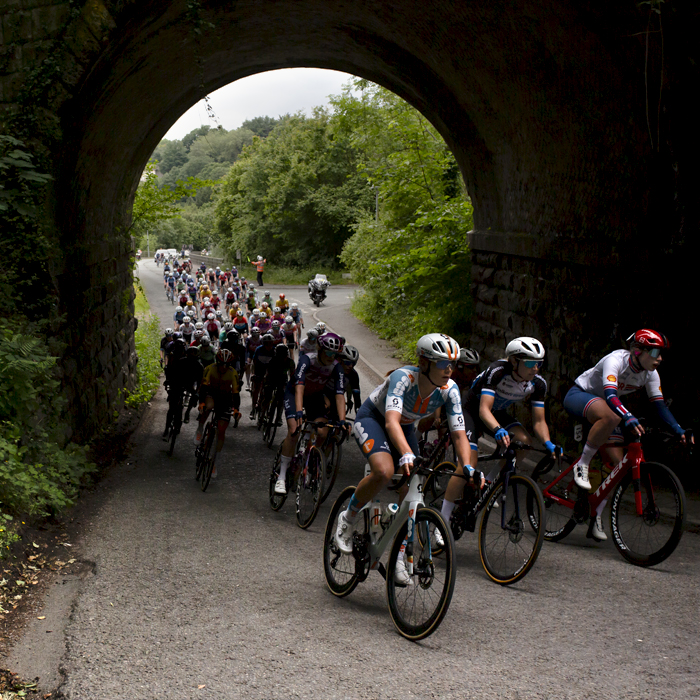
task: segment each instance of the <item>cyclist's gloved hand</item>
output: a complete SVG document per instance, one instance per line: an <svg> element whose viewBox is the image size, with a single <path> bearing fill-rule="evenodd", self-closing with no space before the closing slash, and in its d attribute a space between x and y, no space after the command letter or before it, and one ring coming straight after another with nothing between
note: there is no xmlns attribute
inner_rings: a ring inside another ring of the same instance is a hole
<svg viewBox="0 0 700 700"><path fill-rule="evenodd" d="M556 453L561 452L561 447L557 446L552 442L547 440L544 444L546 449L552 454L550 455L555 455Z"/></svg>
<svg viewBox="0 0 700 700"><path fill-rule="evenodd" d="M641 426L637 418L631 414L629 414L624 423L625 427L631 430L633 430Z"/></svg>
<svg viewBox="0 0 700 700"><path fill-rule="evenodd" d="M298 411L294 414L294 418L299 421L303 420L303 409L302 411Z"/></svg>
<svg viewBox="0 0 700 700"><path fill-rule="evenodd" d="M408 452L401 457L399 461L399 467L404 468L404 473L408 474L408 465L413 463L416 458L414 454Z"/></svg>
<svg viewBox="0 0 700 700"><path fill-rule="evenodd" d="M500 442L501 441L508 437L508 431L501 427L495 432L494 436L496 440Z"/></svg>
<svg viewBox="0 0 700 700"><path fill-rule="evenodd" d="M198 405L198 410L200 413L204 412L206 406L205 402L200 402Z"/></svg>

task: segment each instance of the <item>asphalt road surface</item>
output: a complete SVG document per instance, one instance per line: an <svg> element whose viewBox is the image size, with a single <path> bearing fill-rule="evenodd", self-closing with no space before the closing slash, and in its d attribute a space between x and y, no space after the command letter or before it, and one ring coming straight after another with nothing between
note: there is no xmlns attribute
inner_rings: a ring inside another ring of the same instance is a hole
<svg viewBox="0 0 700 700"><path fill-rule="evenodd" d="M661 565L647 570L626 564L610 542L594 544L580 527L562 543L546 543L531 573L512 587L498 587L487 578L479 560L475 535L467 533L457 544L458 567L456 589L448 615L435 635L414 644L397 635L389 616L383 579L375 572L346 599L337 599L327 591L322 568L322 537L333 494L308 532L295 526L293 498L277 514L268 507L268 478L273 456L248 418L250 395L243 393L243 418L238 429L229 428L225 447L218 464L219 476L203 494L194 479L193 422L185 426L171 458L161 437L167 408L161 388L134 436L131 458L109 476L95 500L85 535L71 553L92 564L72 595L60 652L60 693L80 700L230 698L384 698L623 699L699 697L698 581L700 538L688 531L674 554ZM363 369L363 397L385 371L398 365L387 348L348 314L350 288L334 286L317 315L359 347L367 362ZM153 309L168 326L173 309L162 291L160 273L150 261L141 263L140 275ZM361 476L364 461L355 445L349 443L335 493ZM302 288L286 288L287 296L303 305L308 328L315 311ZM15 657L15 665L31 677L42 660L25 658ZM50 614L45 623L59 625L60 610ZM47 670L40 683L50 691L52 682Z"/></svg>

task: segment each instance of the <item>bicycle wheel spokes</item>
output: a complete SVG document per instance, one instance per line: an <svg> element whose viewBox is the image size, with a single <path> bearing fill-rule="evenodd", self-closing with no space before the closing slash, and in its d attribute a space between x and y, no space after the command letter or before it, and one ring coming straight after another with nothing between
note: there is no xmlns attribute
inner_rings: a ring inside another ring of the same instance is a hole
<svg viewBox="0 0 700 700"><path fill-rule="evenodd" d="M324 460L320 449L312 445L308 450L305 461L301 468L301 472L298 479L296 503L296 514L297 524L304 529L311 525L318 511L323 485L323 478Z"/></svg>
<svg viewBox="0 0 700 700"><path fill-rule="evenodd" d="M392 619L398 631L407 638L413 640L423 639L433 633L443 620L451 602L455 581L454 539L449 528L440 514L431 508L419 508L416 514L413 550L414 569L408 585L402 586L395 581L396 567L400 566L399 553L407 532L407 524L401 528L394 541L388 562L386 583L389 608ZM432 552L436 546L435 534L438 529L445 543L440 557L433 557Z"/></svg>
<svg viewBox="0 0 700 700"><path fill-rule="evenodd" d="M492 580L503 585L511 584L523 577L530 569L535 562L541 548L544 536L544 529L538 525L543 522L545 508L541 493L535 483L527 476L514 474L509 477L509 484L504 504L503 498L505 482L501 481L493 491L485 506L479 532L479 550L484 569Z"/></svg>
<svg viewBox="0 0 700 700"><path fill-rule="evenodd" d="M216 430L213 420L208 423L202 439L202 467L200 479L201 490L205 491L209 484L213 470L213 457L212 452L216 434Z"/></svg>
<svg viewBox="0 0 700 700"><path fill-rule="evenodd" d="M635 500L635 496L631 473L626 476L613 494L611 508L611 528L613 535L613 542L622 556L631 563L641 566L652 566L666 559L675 549L681 539L685 515L685 496L682 486L673 472L664 465L649 462L641 464L641 482L642 516L638 514Z"/></svg>

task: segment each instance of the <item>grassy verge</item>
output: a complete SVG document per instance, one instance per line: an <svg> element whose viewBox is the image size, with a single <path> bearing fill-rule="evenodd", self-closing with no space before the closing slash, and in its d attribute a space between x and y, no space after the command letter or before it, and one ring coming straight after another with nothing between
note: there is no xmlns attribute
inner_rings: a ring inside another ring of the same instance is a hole
<svg viewBox="0 0 700 700"><path fill-rule="evenodd" d="M160 362L160 346L161 334L159 317L151 313L147 299L142 289L136 285L135 314L139 322L135 335L135 343L138 356L137 375L137 384L135 388L127 397L125 403L128 408L135 408L151 398L157 390L161 371Z"/></svg>
<svg viewBox="0 0 700 700"><path fill-rule="evenodd" d="M277 285L305 285L318 274L326 274L330 282L334 285L347 284L351 284L352 280L342 278L342 270L312 269L284 268L270 265L266 265L264 276L266 284ZM254 270L247 275L248 280L255 281L256 274ZM239 268L239 274L246 274L245 272L241 272L241 268Z"/></svg>

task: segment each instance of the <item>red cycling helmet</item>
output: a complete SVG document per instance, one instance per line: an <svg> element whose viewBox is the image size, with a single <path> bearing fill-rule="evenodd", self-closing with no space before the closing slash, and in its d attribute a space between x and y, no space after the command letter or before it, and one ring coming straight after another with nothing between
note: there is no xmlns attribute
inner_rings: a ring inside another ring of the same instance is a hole
<svg viewBox="0 0 700 700"><path fill-rule="evenodd" d="M659 348L666 349L670 348L670 341L662 334L650 329L641 329L630 336L626 341L629 342L640 347L647 348Z"/></svg>
<svg viewBox="0 0 700 700"><path fill-rule="evenodd" d="M233 357L233 353L228 349L222 348L217 352L216 359L217 363L224 364L229 364Z"/></svg>

